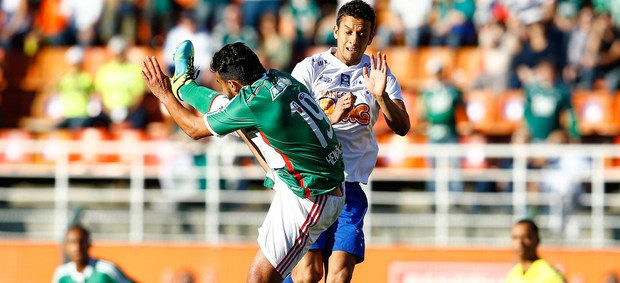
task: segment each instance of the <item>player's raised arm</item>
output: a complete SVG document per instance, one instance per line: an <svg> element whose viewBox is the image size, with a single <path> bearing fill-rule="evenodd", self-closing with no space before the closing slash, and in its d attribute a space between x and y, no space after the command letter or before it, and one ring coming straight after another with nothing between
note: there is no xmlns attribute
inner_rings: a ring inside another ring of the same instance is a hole
<svg viewBox="0 0 620 283"><path fill-rule="evenodd" d="M377 51L377 57L373 54L371 55L370 68L364 67L363 72L366 85L368 90L376 99L386 119L386 122L391 129L397 134L403 136L407 134L410 128L409 117L403 101L396 99L391 99L385 91L387 82L387 78L388 68L386 54Z"/></svg>
<svg viewBox="0 0 620 283"><path fill-rule="evenodd" d="M154 56L147 56L143 62L142 76L148 88L166 108L174 120L187 135L196 140L204 137L213 135L208 129L205 124L202 117L196 115L181 105L173 95L170 80L163 72L157 60Z"/></svg>

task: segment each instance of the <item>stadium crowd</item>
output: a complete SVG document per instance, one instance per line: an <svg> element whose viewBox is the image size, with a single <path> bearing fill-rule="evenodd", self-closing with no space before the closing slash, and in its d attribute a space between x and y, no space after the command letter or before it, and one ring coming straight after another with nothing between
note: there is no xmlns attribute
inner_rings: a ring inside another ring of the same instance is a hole
<svg viewBox="0 0 620 283"><path fill-rule="evenodd" d="M385 51L390 66L403 88L403 96L411 114L412 130L404 140L391 134L381 120L375 128L379 141L396 145L404 143L615 143L620 132L620 117L614 114L620 102L616 94L620 85L620 0L374 0L369 2L377 11L378 25L371 49ZM133 138L156 140L176 137L176 131L168 116L146 91L139 75L138 64L144 55L161 55L170 73L174 69L172 54L177 42L190 38L196 47L196 64L203 70L199 79L202 84L215 87L213 75L208 71L210 58L215 50L228 43L243 41L257 52L266 66L287 71L308 54L334 44L333 27L336 9L346 1L337 0L2 0L0 8L0 126L4 138L12 131L19 128L31 137L51 136L57 128L72 129L63 135L81 138L86 129L98 128L102 136L121 138L132 130ZM408 159L396 152L379 160L379 166L424 167L433 164L433 160ZM475 166L510 168L511 160L485 160L473 165L467 160L453 160L451 166ZM562 166L560 160L532 160L531 167ZM475 187L482 191L500 189L482 182ZM456 192L464 188L455 183L449 187ZM430 183L427 190L435 190Z"/></svg>

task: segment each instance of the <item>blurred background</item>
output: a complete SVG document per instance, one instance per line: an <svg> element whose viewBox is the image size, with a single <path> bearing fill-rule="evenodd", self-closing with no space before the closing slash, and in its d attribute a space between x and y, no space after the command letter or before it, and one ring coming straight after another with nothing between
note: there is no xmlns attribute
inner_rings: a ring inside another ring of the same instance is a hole
<svg viewBox="0 0 620 283"><path fill-rule="evenodd" d="M403 138L390 132L382 116L374 129L380 144L380 155L370 183L365 187L370 205L365 224L368 258L356 270L354 282L482 282L500 282L514 261L510 248L512 223L521 218L533 218L541 228L543 257L557 264L571 282L603 282L609 273L620 272L620 101L620 0L377 0L369 2L377 12L377 32L366 53L385 51L391 70L401 85L413 129ZM49 282L54 268L63 261L60 245L68 225L81 222L93 232L95 254L116 261L141 282L171 282L168 275L179 268L191 267L197 282L242 282L255 250L256 234L270 203L271 193L262 187L263 174L246 147L233 137L193 141L180 131L142 82L140 62L144 56L156 56L172 74L174 48L183 39L193 40L196 50L195 64L201 68L200 83L218 89L209 68L211 55L225 44L242 40L258 53L265 66L290 71L302 58L336 45L332 34L337 8L347 1L301 0L1 0L0 5L0 253L9 255L0 266L0 282Z"/></svg>

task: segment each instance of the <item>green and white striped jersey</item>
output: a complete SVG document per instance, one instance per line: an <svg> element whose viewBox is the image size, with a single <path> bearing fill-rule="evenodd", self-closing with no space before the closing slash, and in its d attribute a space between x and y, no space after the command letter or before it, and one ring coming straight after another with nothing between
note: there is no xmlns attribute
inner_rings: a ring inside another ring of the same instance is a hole
<svg viewBox="0 0 620 283"><path fill-rule="evenodd" d="M289 187L296 195L303 198L325 194L339 187L344 179L344 166L342 158L342 150L329 120L312 96L308 94L308 89L286 73L270 69L263 77L252 84L241 89L240 93L232 99L227 106L205 115L206 125L213 134L220 136L245 128L256 128L263 137L264 141L278 153L284 161L281 168L276 168L276 173Z"/></svg>
<svg viewBox="0 0 620 283"><path fill-rule="evenodd" d="M93 258L90 258L88 264L82 272L78 272L74 262L68 262L56 268L52 281L52 283L119 283L134 282L126 276L115 264L107 261Z"/></svg>

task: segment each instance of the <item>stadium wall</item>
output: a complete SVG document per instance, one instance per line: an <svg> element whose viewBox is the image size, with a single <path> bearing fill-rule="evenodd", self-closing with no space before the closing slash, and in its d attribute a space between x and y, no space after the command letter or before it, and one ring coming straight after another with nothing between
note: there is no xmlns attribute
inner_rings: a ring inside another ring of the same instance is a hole
<svg viewBox="0 0 620 283"><path fill-rule="evenodd" d="M429 248L397 246L381 247L373 246L368 248L365 262L357 266L353 282L357 283L372 282L402 283L407 282L445 282L458 276L459 280L451 282L499 282L513 263L514 255L509 249L463 248ZM247 269L258 247L254 245L220 245L174 244L161 243L153 244L97 243L90 249L93 256L110 260L119 264L124 271L139 282L167 282L162 279L179 270L192 270L200 282L210 283L219 282L245 282ZM0 247L0 282L50 282L54 269L62 262L63 256L59 244L47 242L2 241ZM540 252L542 256L563 270L571 282L603 282L606 275L611 271L620 272L620 250L602 249L566 249L544 248Z"/></svg>

